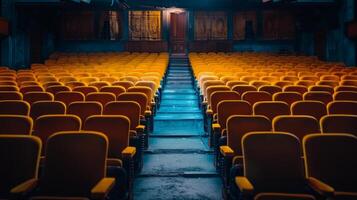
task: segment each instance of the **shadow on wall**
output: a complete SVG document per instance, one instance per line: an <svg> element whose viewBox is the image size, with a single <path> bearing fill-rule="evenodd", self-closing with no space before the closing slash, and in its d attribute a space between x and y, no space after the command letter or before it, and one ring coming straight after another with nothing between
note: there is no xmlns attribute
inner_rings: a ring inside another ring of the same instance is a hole
<svg viewBox="0 0 357 200"><path fill-rule="evenodd" d="M295 52L295 45L294 41L242 41L238 42L235 42L233 46L233 50L235 51L244 52L248 51L251 52L262 52L283 53L291 53Z"/></svg>
<svg viewBox="0 0 357 200"><path fill-rule="evenodd" d="M63 41L59 42L56 50L58 51L69 52L109 52L113 51L117 52L120 51L124 51L125 43L122 41L106 41L101 40L97 41Z"/></svg>

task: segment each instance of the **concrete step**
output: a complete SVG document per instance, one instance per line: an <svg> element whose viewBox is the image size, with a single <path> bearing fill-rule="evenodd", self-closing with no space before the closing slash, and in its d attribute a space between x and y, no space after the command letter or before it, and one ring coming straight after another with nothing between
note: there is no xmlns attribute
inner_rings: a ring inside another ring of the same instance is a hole
<svg viewBox="0 0 357 200"><path fill-rule="evenodd" d="M163 94L196 94L196 91L195 90L191 88L192 89L167 89L163 90Z"/></svg>
<svg viewBox="0 0 357 200"><path fill-rule="evenodd" d="M207 151L211 149L203 142L203 141L201 137L178 138L165 138L151 137L149 140L149 151L172 150L174 150L178 152L183 151L193 150L200 151Z"/></svg>
<svg viewBox="0 0 357 200"><path fill-rule="evenodd" d="M162 95L161 99L164 100L197 100L198 98L197 96L193 94L189 95L185 94L166 94Z"/></svg>
<svg viewBox="0 0 357 200"><path fill-rule="evenodd" d="M169 105L160 105L160 107L157 113L157 114L162 113L166 114L167 113L174 113L178 114L183 113L201 113L201 110L197 107L185 107Z"/></svg>
<svg viewBox="0 0 357 200"><path fill-rule="evenodd" d="M175 177L140 177L135 179L134 194L134 199L157 200L173 199L190 200L217 200L222 199L222 190L221 192L222 184L220 177L195 178Z"/></svg>
<svg viewBox="0 0 357 200"><path fill-rule="evenodd" d="M161 117L157 118L156 119L157 115L154 119L154 129L152 134L155 135L203 135L203 119L200 117L193 118L189 119L181 118L183 119L173 119Z"/></svg>
<svg viewBox="0 0 357 200"><path fill-rule="evenodd" d="M216 170L213 164L214 160L213 154L201 154L195 153L197 154L145 154L144 159L145 164L142 170L141 174L180 174L192 172L200 172L215 173Z"/></svg>
<svg viewBox="0 0 357 200"><path fill-rule="evenodd" d="M173 106L190 107L198 107L198 101L196 100L162 100L160 104L162 106Z"/></svg>
<svg viewBox="0 0 357 200"><path fill-rule="evenodd" d="M174 113L165 113L167 114L161 113L157 113L155 117L154 116L154 120L191 120L189 119L196 120L202 120L203 118L202 114L197 112L195 113L186 113L188 114L182 113L178 113L180 114Z"/></svg>

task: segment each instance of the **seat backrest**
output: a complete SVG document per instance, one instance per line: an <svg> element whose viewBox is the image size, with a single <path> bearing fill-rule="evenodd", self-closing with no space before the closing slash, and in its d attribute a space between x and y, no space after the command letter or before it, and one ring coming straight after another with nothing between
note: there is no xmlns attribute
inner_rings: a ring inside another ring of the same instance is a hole
<svg viewBox="0 0 357 200"><path fill-rule="evenodd" d="M280 87L283 88L290 85L294 85L294 82L288 81L278 81L276 82L275 82L272 84Z"/></svg>
<svg viewBox="0 0 357 200"><path fill-rule="evenodd" d="M4 92L5 91L17 91L18 93L19 89L17 86L13 85L0 85L0 91Z"/></svg>
<svg viewBox="0 0 357 200"><path fill-rule="evenodd" d="M211 103L210 106L214 114L215 113L217 112L217 107L218 103L222 101L223 100L240 100L240 96L237 92L231 91L217 91L212 93L210 99Z"/></svg>
<svg viewBox="0 0 357 200"><path fill-rule="evenodd" d="M357 101L357 92L351 91L341 91L339 92L335 92L333 96L333 99L336 100L346 100Z"/></svg>
<svg viewBox="0 0 357 200"><path fill-rule="evenodd" d="M94 101L84 101L80 102L74 102L69 105L67 109L67 114L70 114L78 116L81 120L83 124L89 116L96 115L101 115L103 110L103 107L101 103Z"/></svg>
<svg viewBox="0 0 357 200"><path fill-rule="evenodd" d="M105 81L94 81L96 82L92 82L87 85L89 86L93 86L97 88L98 88L99 91L102 87L109 86L110 86L110 83Z"/></svg>
<svg viewBox="0 0 357 200"><path fill-rule="evenodd" d="M104 108L106 104L112 101L114 101L116 100L116 96L113 94L109 92L92 92L87 94L85 100L88 101L95 101L101 103Z"/></svg>
<svg viewBox="0 0 357 200"><path fill-rule="evenodd" d="M335 191L354 192L356 191L355 184L357 181L357 175L356 171L357 167L357 160L354 155L357 155L357 137L352 135L337 133L335 134L315 134L304 137L303 143L305 160L305 165L307 176L315 178L329 185L335 189ZM330 164L332 160L334 164Z"/></svg>
<svg viewBox="0 0 357 200"><path fill-rule="evenodd" d="M210 105L211 103L211 99L210 99L212 94L217 91L230 91L230 90L227 86L223 85L216 85L214 86L210 86L206 88L206 90L205 95L207 96L203 96L206 98L208 104Z"/></svg>
<svg viewBox="0 0 357 200"><path fill-rule="evenodd" d="M15 91L0 91L0 101L5 100L22 100L23 98L23 97L22 93Z"/></svg>
<svg viewBox="0 0 357 200"><path fill-rule="evenodd" d="M132 101L118 101L116 102L111 102L107 104L104 108L103 113L103 115L122 115L127 117L130 121L130 129L132 130L136 130L136 128L140 123L140 117L141 109L140 105L136 102Z"/></svg>
<svg viewBox="0 0 357 200"><path fill-rule="evenodd" d="M279 92L281 93L277 93L273 95L273 100L276 101L282 101L288 104L289 105L290 105L295 102L298 101L304 100L303 99L303 98L301 94L296 92Z"/></svg>
<svg viewBox="0 0 357 200"><path fill-rule="evenodd" d="M327 115L321 118L320 123L321 129L323 133L345 133L352 134L356 136L357 136L357 115L339 114L334 114L330 115Z"/></svg>
<svg viewBox="0 0 357 200"><path fill-rule="evenodd" d="M331 94L331 96L334 92L334 88L330 86L322 85L318 85L314 86L311 86L307 89L310 91L317 92L327 92Z"/></svg>
<svg viewBox="0 0 357 200"><path fill-rule="evenodd" d="M131 87L126 91L131 92L138 92L143 93L147 96L148 102L147 106L150 106L150 104L153 99L153 92L151 88L144 86L133 86L135 87Z"/></svg>
<svg viewBox="0 0 357 200"><path fill-rule="evenodd" d="M69 81L71 82L66 82L65 85L66 86L70 87L72 90L73 92L73 89L77 87L86 86L85 83L78 81Z"/></svg>
<svg viewBox="0 0 357 200"><path fill-rule="evenodd" d="M272 192L281 192L281 193L301 190L301 186L305 187L303 163L301 156L302 152L300 143L298 138L291 134L283 132L251 132L242 137L242 142L244 165L244 175L251 181L255 188L259 188L261 191ZM271 162L274 160L279 160L279 162Z"/></svg>
<svg viewBox="0 0 357 200"><path fill-rule="evenodd" d="M305 86L306 87L314 86L315 85L315 81L305 80L299 80L301 81L297 81L296 80L295 85Z"/></svg>
<svg viewBox="0 0 357 200"><path fill-rule="evenodd" d="M357 92L357 86L338 86L336 87L335 88L335 92L346 91L352 91Z"/></svg>
<svg viewBox="0 0 357 200"><path fill-rule="evenodd" d="M274 93L282 92L282 91L281 87L277 86L269 85L263 85L265 86L260 86L258 89L258 91L262 91L270 93L272 95L276 94Z"/></svg>
<svg viewBox="0 0 357 200"><path fill-rule="evenodd" d="M309 100L303 100L305 101L300 101L294 102L291 106L291 111L292 115L308 115L313 117L317 119L317 120L321 120L319 119L328 113L327 112L326 106L323 102L319 101Z"/></svg>
<svg viewBox="0 0 357 200"><path fill-rule="evenodd" d="M233 91L237 92L242 96L245 92L252 91L257 91L257 88L251 85L237 85L233 87L232 90Z"/></svg>
<svg viewBox="0 0 357 200"><path fill-rule="evenodd" d="M234 80L226 82L226 86L227 86L232 89L234 86L239 85L248 85L249 83L245 81Z"/></svg>
<svg viewBox="0 0 357 200"><path fill-rule="evenodd" d="M148 100L146 95L142 93L138 92L127 92L122 94L121 94L117 97L117 101L132 101L136 102L140 105L141 115L144 116L147 109L147 104Z"/></svg>
<svg viewBox="0 0 357 200"><path fill-rule="evenodd" d="M29 102L27 103L33 104L34 102L41 101L53 101L54 99L54 95L48 92L29 92L24 94L23 100Z"/></svg>
<svg viewBox="0 0 357 200"><path fill-rule="evenodd" d="M226 128L227 126L227 145L232 149L233 149L236 155L242 155L242 149L241 145L242 139L244 135L250 132L257 131L271 131L272 129L271 121L267 118L263 116L257 116L237 115L233 115L228 118Z"/></svg>
<svg viewBox="0 0 357 200"><path fill-rule="evenodd" d="M30 114L31 118L35 121L38 117L45 115L54 114L65 114L66 112L66 106L63 102L57 101L36 101L38 102L34 102L31 106L31 109Z"/></svg>
<svg viewBox="0 0 357 200"><path fill-rule="evenodd" d="M30 135L32 130L33 125L33 121L29 116L17 115L0 115L0 135Z"/></svg>
<svg viewBox="0 0 357 200"><path fill-rule="evenodd" d="M219 123L222 129L225 129L226 127L226 123L228 118L233 115L252 115L253 113L251 104L249 102L241 100L223 100L218 103L217 108L218 123Z"/></svg>
<svg viewBox="0 0 357 200"><path fill-rule="evenodd" d="M222 81L220 80L206 80L208 81L204 81L202 84L202 86L201 91L204 96L207 96L206 91L208 87L213 86L219 86L221 85L222 86L226 84Z"/></svg>
<svg viewBox="0 0 357 200"><path fill-rule="evenodd" d="M279 132L278 131L291 133L292 134L296 136L302 141L303 137L306 135L316 133L321 133L320 128L318 120L311 116L305 115L289 115L284 116L277 116L273 121L273 131Z"/></svg>
<svg viewBox="0 0 357 200"><path fill-rule="evenodd" d="M291 86L287 86L283 88L283 91L286 92L297 92L301 94L302 95L306 92L308 92L308 88L304 86L298 85L289 85Z"/></svg>
<svg viewBox="0 0 357 200"><path fill-rule="evenodd" d="M125 88L126 89L127 89L134 86L134 85L135 84L130 81L116 81L112 83L112 86L121 86Z"/></svg>
<svg viewBox="0 0 357 200"><path fill-rule="evenodd" d="M67 107L68 106L73 102L80 101L84 101L85 97L81 92L69 91L62 91L64 92L59 92L55 94L54 98L56 101L60 101L64 103Z"/></svg>
<svg viewBox="0 0 357 200"><path fill-rule="evenodd" d="M121 154L124 149L129 146L129 139L130 121L127 117L120 115L95 115L87 118L83 126L83 130L96 131L100 132L104 134L108 137L109 142L109 146L108 157L111 158L121 158Z"/></svg>
<svg viewBox="0 0 357 200"><path fill-rule="evenodd" d="M28 92L44 92L44 88L41 86L37 85L33 85L31 86L25 86L21 87L19 91L23 94L27 93Z"/></svg>
<svg viewBox="0 0 357 200"><path fill-rule="evenodd" d="M86 96L88 94L93 92L97 92L99 91L96 87L92 86L80 86L73 88L73 90L71 91L80 92Z"/></svg>
<svg viewBox="0 0 357 200"><path fill-rule="evenodd" d="M16 186L30 179L37 178L39 165L40 156L41 148L41 140L38 138L33 136L15 135L0 135L0 178L0 194L7 196L10 194L10 190Z"/></svg>
<svg viewBox="0 0 357 200"><path fill-rule="evenodd" d="M242 94L242 100L248 101L251 105L253 105L258 102L265 101L271 101L272 99L272 97L270 93L261 91L248 91Z"/></svg>
<svg viewBox="0 0 357 200"><path fill-rule="evenodd" d="M33 135L40 137L45 148L46 146L46 142L48 138L49 137L55 133L61 131L79 131L81 127L81 119L78 117L74 115L44 115L39 117L38 117L35 122L34 130Z"/></svg>
<svg viewBox="0 0 357 200"><path fill-rule="evenodd" d="M272 121L274 118L275 117L281 115L290 115L290 107L287 103L280 101L262 101L254 104L253 109L254 115L262 115L266 117L270 120Z"/></svg>
<svg viewBox="0 0 357 200"><path fill-rule="evenodd" d="M59 92L66 91L71 91L71 89L67 86L60 85L56 85L54 86L50 86L46 88L46 92L50 92L51 93L54 95Z"/></svg>
<svg viewBox="0 0 357 200"><path fill-rule="evenodd" d="M333 98L331 94L327 92L319 91L309 91L311 92L307 92L303 95L303 99L306 100L310 100L319 101L325 104L326 106L329 102L333 101Z"/></svg>
<svg viewBox="0 0 357 200"><path fill-rule="evenodd" d="M4 101L0 101L0 115L23 115L28 116L30 111L30 105L28 102L20 100L6 100Z"/></svg>
<svg viewBox="0 0 357 200"><path fill-rule="evenodd" d="M101 88L100 91L101 92L109 92L113 94L117 97L121 94L126 92L126 89L124 87L120 86L105 86Z"/></svg>
<svg viewBox="0 0 357 200"><path fill-rule="evenodd" d="M344 114L357 115L357 102L355 101L331 101L327 106L328 114Z"/></svg>
<svg viewBox="0 0 357 200"><path fill-rule="evenodd" d="M77 132L58 132L49 137L47 144L46 151L43 173L39 187L41 193L53 196L81 196L88 197L92 188L103 178L106 176L106 161L108 149L108 140L106 136L100 133L87 131Z"/></svg>

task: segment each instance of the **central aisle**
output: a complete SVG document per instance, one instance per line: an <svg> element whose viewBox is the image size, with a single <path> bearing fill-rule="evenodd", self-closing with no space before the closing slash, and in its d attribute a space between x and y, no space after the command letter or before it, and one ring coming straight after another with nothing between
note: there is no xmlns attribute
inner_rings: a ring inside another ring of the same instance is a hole
<svg viewBox="0 0 357 200"><path fill-rule="evenodd" d="M169 67L165 79L163 87L161 105L154 119L154 130L149 139L149 149L145 152L144 159L144 166L141 172L136 179L134 185L134 199L151 199L155 200L166 199L221 199L221 181L213 165L213 153L209 148L207 144L207 138L203 137L203 117L198 104L199 97L194 88L192 72L189 63L187 55L171 55Z"/></svg>

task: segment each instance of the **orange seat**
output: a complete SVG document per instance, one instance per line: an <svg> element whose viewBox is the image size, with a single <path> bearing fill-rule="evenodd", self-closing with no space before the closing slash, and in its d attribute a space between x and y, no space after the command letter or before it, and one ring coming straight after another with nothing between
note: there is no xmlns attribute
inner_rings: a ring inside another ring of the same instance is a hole
<svg viewBox="0 0 357 200"><path fill-rule="evenodd" d="M258 88L258 91L268 92L269 93L273 96L275 93L282 92L282 88L278 86L266 85L264 86L262 86Z"/></svg>
<svg viewBox="0 0 357 200"><path fill-rule="evenodd" d="M101 92L108 92L112 93L117 97L121 94L126 92L126 89L124 87L120 86L105 86L101 88L100 91Z"/></svg>
<svg viewBox="0 0 357 200"><path fill-rule="evenodd" d="M33 125L33 121L29 116L17 115L0 115L0 134L3 135L30 135L32 130Z"/></svg>
<svg viewBox="0 0 357 200"><path fill-rule="evenodd" d="M290 85L292 86L287 86L283 88L283 91L286 92L297 92L301 94L302 95L306 92L308 92L308 88L304 86L298 85Z"/></svg>
<svg viewBox="0 0 357 200"><path fill-rule="evenodd" d="M271 101L272 99L272 97L270 93L261 91L249 91L242 94L242 100L248 101L251 105L253 105L258 102L265 101Z"/></svg>
<svg viewBox="0 0 357 200"><path fill-rule="evenodd" d="M53 101L54 99L54 98L53 94L46 92L29 92L24 94L23 100L29 102L27 103L33 104L34 102L41 101Z"/></svg>
<svg viewBox="0 0 357 200"><path fill-rule="evenodd" d="M116 100L116 96L113 94L109 92L93 92L88 94L87 93L85 100L88 101L95 101L101 103L104 108L106 104L112 101L114 101Z"/></svg>
<svg viewBox="0 0 357 200"><path fill-rule="evenodd" d="M328 113L327 112L326 106L323 102L319 101L307 100L303 100L305 101L300 101L294 102L291 106L291 111L292 115L306 115L311 116L317 119L317 120L321 120L319 119Z"/></svg>
<svg viewBox="0 0 357 200"><path fill-rule="evenodd" d="M0 101L0 115L23 115L28 116L30 111L30 104L25 101L19 100L6 100L4 101Z"/></svg>
<svg viewBox="0 0 357 200"><path fill-rule="evenodd" d="M253 107L254 115L261 115L267 117L268 119L272 121L276 116L285 115L290 115L290 107L287 103L283 102L275 101L263 101L255 103Z"/></svg>
<svg viewBox="0 0 357 200"><path fill-rule="evenodd" d="M321 128L323 133L341 133L352 134L356 136L357 136L357 131L356 133L357 127L357 116L355 115L341 114L334 114L330 115L327 115L321 118L320 123Z"/></svg>
<svg viewBox="0 0 357 200"><path fill-rule="evenodd" d="M38 85L35 85L31 86L25 86L21 87L19 91L23 94L24 94L28 92L44 92L44 91L43 87L42 87Z"/></svg>
<svg viewBox="0 0 357 200"><path fill-rule="evenodd" d="M333 98L331 94L327 92L319 91L311 91L309 92L308 92L303 95L303 99L306 100L311 100L323 102L326 106L329 102L333 101Z"/></svg>
<svg viewBox="0 0 357 200"><path fill-rule="evenodd" d="M273 95L273 100L276 101L282 101L288 104L288 105L292 105L291 104L297 101L299 101L303 100L303 98L301 94L296 92L280 92Z"/></svg>
<svg viewBox="0 0 357 200"><path fill-rule="evenodd" d="M84 101L85 97L81 92L69 91L62 91L64 92L59 92L55 94L54 98L56 101L60 101L64 103L67 107L73 102L80 101Z"/></svg>
<svg viewBox="0 0 357 200"><path fill-rule="evenodd" d="M332 101L327 105L328 113L329 114L344 114L357 115L357 102L355 101Z"/></svg>
<svg viewBox="0 0 357 200"><path fill-rule="evenodd" d="M233 91L237 92L242 96L245 92L252 91L257 91L257 88L253 86L249 85L237 85L233 87L232 90Z"/></svg>
<svg viewBox="0 0 357 200"><path fill-rule="evenodd" d="M80 86L76 87L71 91L80 92L86 96L88 94L94 92L99 92L99 91L96 87L92 86Z"/></svg>
<svg viewBox="0 0 357 200"><path fill-rule="evenodd" d="M357 90L356 92L352 91L342 91L338 92L335 92L333 96L333 99L336 100L344 100L357 101Z"/></svg>
<svg viewBox="0 0 357 200"><path fill-rule="evenodd" d="M71 89L67 86L60 85L56 85L54 86L50 86L46 88L46 92L49 92L53 94L54 95L55 95L59 92L67 91L71 91Z"/></svg>
<svg viewBox="0 0 357 200"><path fill-rule="evenodd" d="M70 103L67 109L67 114L70 114L78 116L82 121L83 122L89 117L93 115L101 115L102 113L103 107L101 103L100 102L92 101L85 101L81 102L80 101L76 102Z"/></svg>
<svg viewBox="0 0 357 200"><path fill-rule="evenodd" d="M22 100L23 98L23 97L22 93L15 91L0 91L0 101L3 100Z"/></svg>
<svg viewBox="0 0 357 200"><path fill-rule="evenodd" d="M31 109L30 114L31 118L35 121L38 117L45 115L56 114L65 114L66 112L66 106L63 102L57 101L36 101L31 105Z"/></svg>

